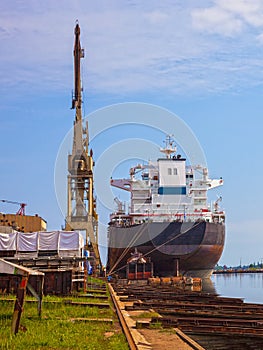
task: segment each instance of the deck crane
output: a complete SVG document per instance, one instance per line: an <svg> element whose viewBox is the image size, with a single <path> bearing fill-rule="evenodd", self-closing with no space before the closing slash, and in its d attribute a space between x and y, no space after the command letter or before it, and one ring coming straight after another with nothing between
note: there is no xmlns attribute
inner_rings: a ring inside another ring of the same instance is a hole
<svg viewBox="0 0 263 350"><path fill-rule="evenodd" d="M16 204L20 206L19 210L17 211L16 215L23 215L24 217L25 213L25 208L27 204L25 203L21 203L14 201L4 200L0 200L2 202L10 204Z"/></svg>

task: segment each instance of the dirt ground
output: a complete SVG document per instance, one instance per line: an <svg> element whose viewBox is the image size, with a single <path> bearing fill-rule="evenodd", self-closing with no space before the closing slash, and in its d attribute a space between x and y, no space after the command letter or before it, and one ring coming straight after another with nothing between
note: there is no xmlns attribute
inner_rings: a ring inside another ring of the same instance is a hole
<svg viewBox="0 0 263 350"><path fill-rule="evenodd" d="M140 329L139 331L151 345L153 350L186 350L192 350L192 347L191 347L184 342L183 341L176 333L168 330L146 329Z"/></svg>

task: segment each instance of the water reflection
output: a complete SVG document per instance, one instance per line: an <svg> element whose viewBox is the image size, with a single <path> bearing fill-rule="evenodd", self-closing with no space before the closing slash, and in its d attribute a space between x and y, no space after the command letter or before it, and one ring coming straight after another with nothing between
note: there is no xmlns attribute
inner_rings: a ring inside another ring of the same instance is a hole
<svg viewBox="0 0 263 350"><path fill-rule="evenodd" d="M231 297L242 298L245 302L258 303L263 304L263 273L232 273L230 274L216 274L211 277L211 282L214 286L216 293L222 296Z"/></svg>
<svg viewBox="0 0 263 350"><path fill-rule="evenodd" d="M203 279L202 282L202 288L203 292L213 294L218 294L216 290L214 282L209 278L205 279Z"/></svg>

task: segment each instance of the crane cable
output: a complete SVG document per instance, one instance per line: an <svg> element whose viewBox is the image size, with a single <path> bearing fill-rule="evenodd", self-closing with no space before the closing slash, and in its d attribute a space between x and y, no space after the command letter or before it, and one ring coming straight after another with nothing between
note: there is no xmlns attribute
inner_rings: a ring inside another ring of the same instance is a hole
<svg viewBox="0 0 263 350"><path fill-rule="evenodd" d="M139 239L143 232L145 227L145 225L142 225L142 226L138 232L137 232L133 238L129 243L128 245L124 250L113 266L110 270L109 273L112 273L112 271L118 264L126 254L132 245Z"/></svg>
<svg viewBox="0 0 263 350"><path fill-rule="evenodd" d="M202 221L201 221L197 223L197 225L192 226L185 231L180 233L180 234L175 237L173 237L170 239L166 241L160 245L156 247L150 251L143 255L142 254L142 258L145 257L166 244L169 243L174 240L180 237L188 232L194 227L196 228L196 227L202 223ZM129 264L126 264L123 266L114 271L112 271L116 265L116 263L112 269L111 269L109 273L114 273L119 271L126 267Z"/></svg>

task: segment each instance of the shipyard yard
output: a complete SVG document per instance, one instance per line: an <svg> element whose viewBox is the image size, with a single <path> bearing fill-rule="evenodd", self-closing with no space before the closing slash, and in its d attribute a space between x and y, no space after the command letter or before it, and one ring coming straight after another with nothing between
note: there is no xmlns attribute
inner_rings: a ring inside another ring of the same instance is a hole
<svg viewBox="0 0 263 350"><path fill-rule="evenodd" d="M38 301L29 294L26 298L21 323L16 337L10 338L10 326L13 310L14 296L5 293L0 295L1 315L1 349L49 348L58 349L64 348L110 349L161 349L164 345L167 350L176 348L182 350L194 349L198 350L205 349L230 349L262 349L263 343L263 316L262 305L249 303L244 303L242 299L221 297L214 294L201 291L200 281L196 281L194 285L184 284L182 278L170 279L166 278L147 281L130 281L124 280L112 281L109 285L105 280L88 277L85 292L81 289L63 297L47 295L43 297L41 312L39 315Z"/></svg>
<svg viewBox="0 0 263 350"><path fill-rule="evenodd" d="M122 333L118 319L112 307L106 287L105 282L91 278L87 282L87 289L85 293L74 293L65 297L48 295L43 298L41 316L38 312L37 300L31 295L27 296L25 303L19 331L15 337L10 337L10 326L12 318L14 299L13 295L0 294L0 323L1 349L91 349L128 349L125 337Z"/></svg>
<svg viewBox="0 0 263 350"><path fill-rule="evenodd" d="M14 0L15 6L2 3L0 7L3 24L0 29L2 80L2 121L1 144L4 148L1 158L0 243L0 350L42 349L133 350L263 350L263 282L261 185L262 162L255 161L261 158L262 122L262 84L263 4L257 0L253 6L246 0L226 1L206 0L198 8L192 2L182 5L180 1L146 4L136 0L122 5L101 0L100 5L82 0L73 5L66 1L63 8L50 0L41 5ZM64 92L73 86L70 98ZM183 115L182 120L175 112Z"/></svg>
<svg viewBox="0 0 263 350"><path fill-rule="evenodd" d="M208 293L201 293L197 290L191 292L191 288L178 288L178 285L167 279L164 279L156 285L156 281L151 281L151 285L117 283L114 287L117 296L126 317L133 319L139 332L143 329L142 334L148 337L150 328L153 335L152 344L148 344L149 348L157 349L159 347L154 347L154 336L158 339L160 330L166 329L170 329L172 334L177 334L189 349L262 349L263 344L262 311L262 305L245 303L241 299L221 297ZM165 336L169 339L169 335Z"/></svg>

